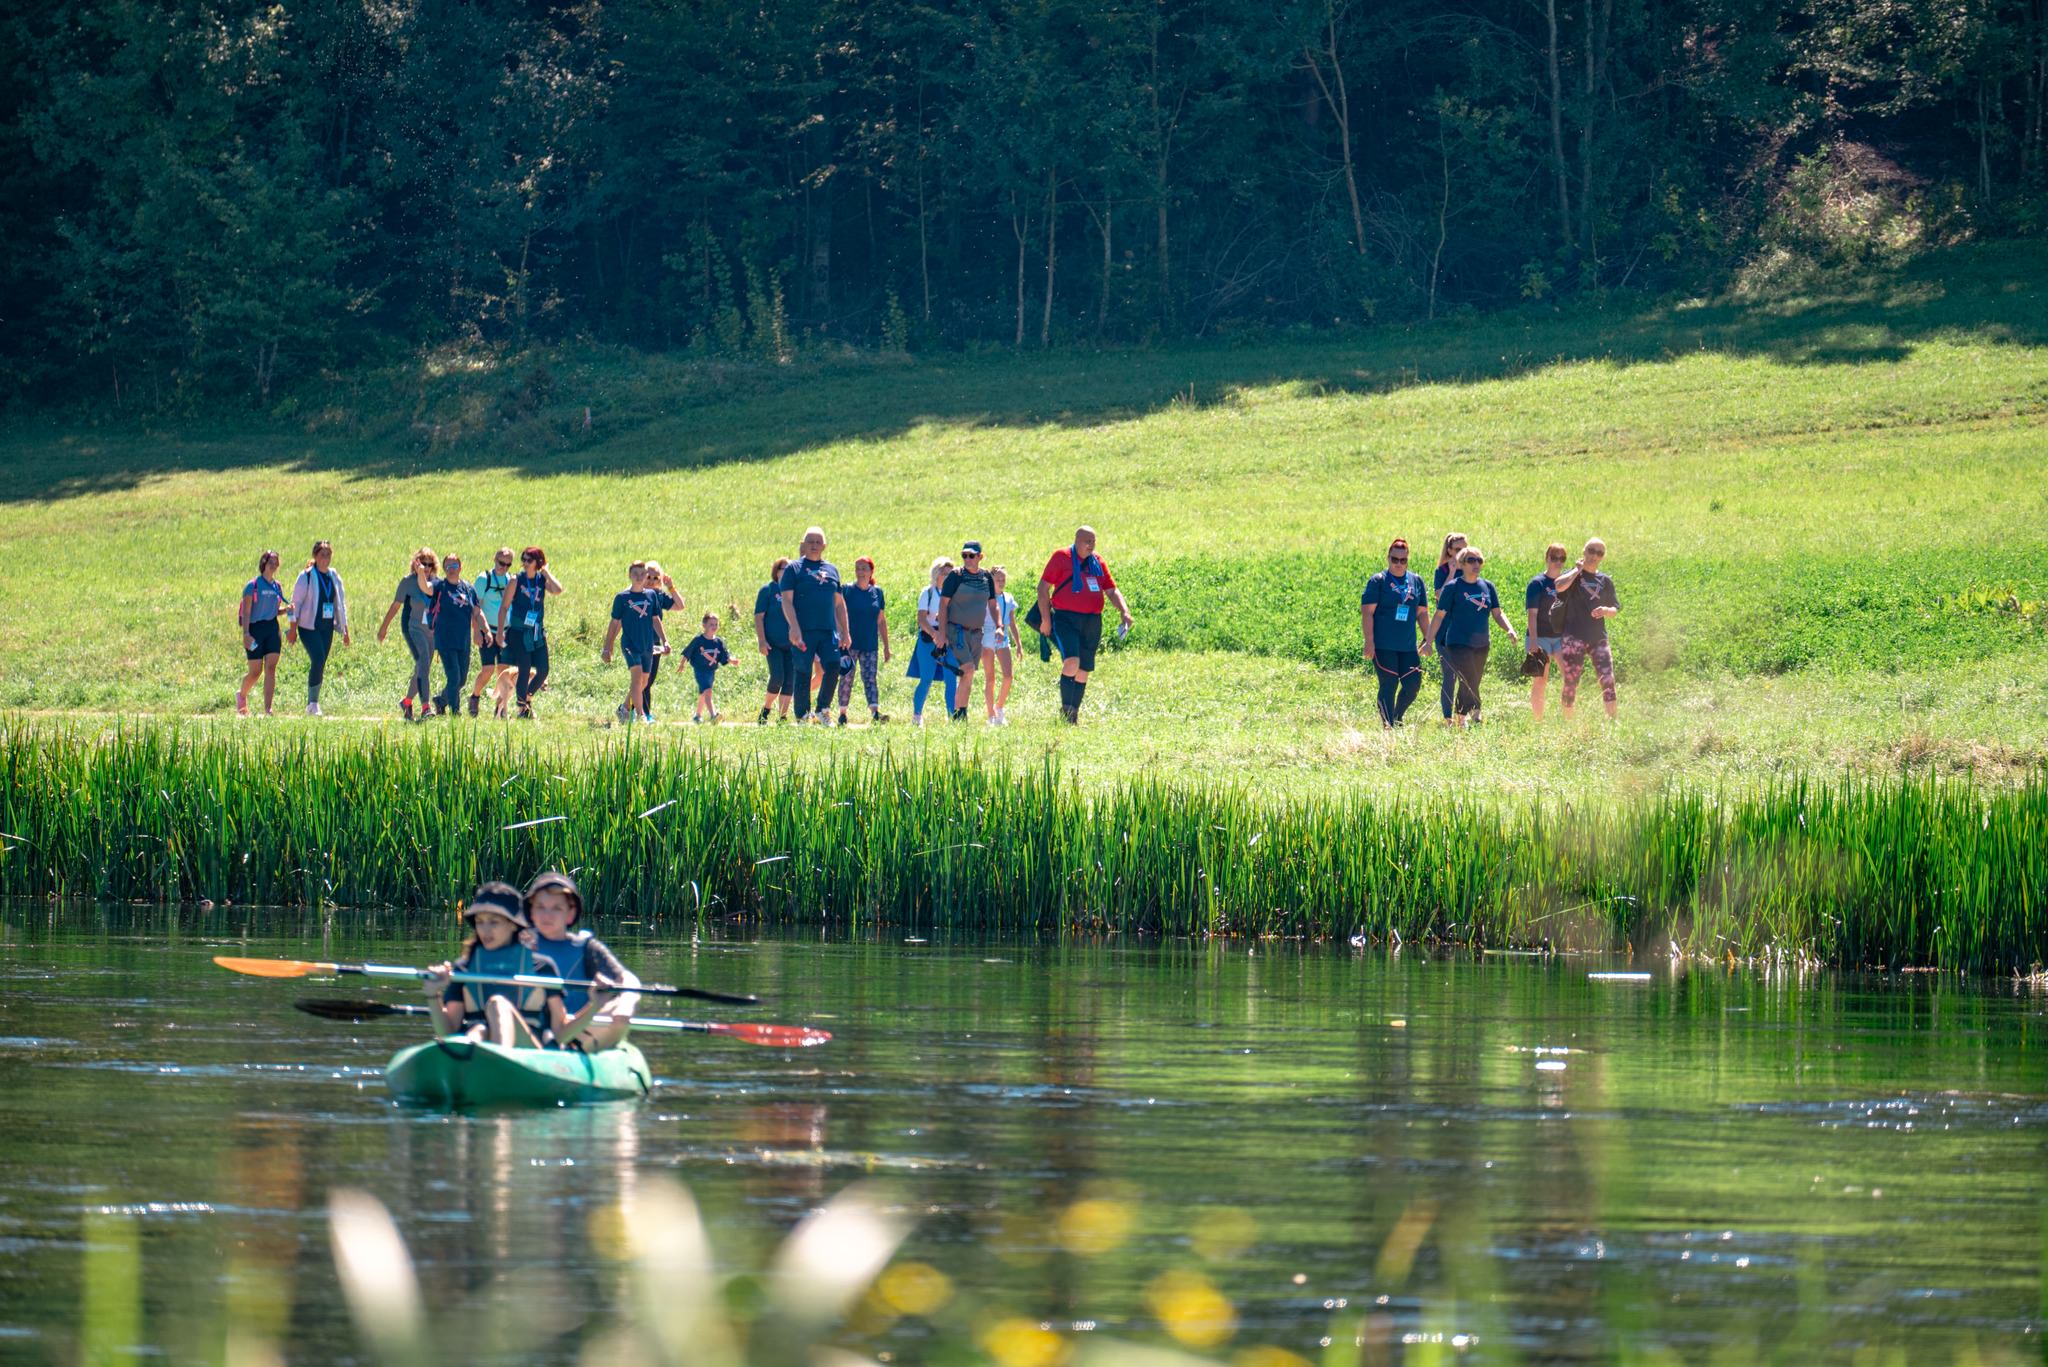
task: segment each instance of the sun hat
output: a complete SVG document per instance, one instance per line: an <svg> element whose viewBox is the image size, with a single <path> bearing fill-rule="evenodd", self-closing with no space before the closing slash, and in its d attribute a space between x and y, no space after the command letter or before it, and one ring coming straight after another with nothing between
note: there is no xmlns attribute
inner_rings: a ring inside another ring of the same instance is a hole
<svg viewBox="0 0 2048 1367"><path fill-rule="evenodd" d="M491 881L479 886L461 912L462 919L468 921L485 912L503 916L521 929L532 929L531 922L524 909L522 898L517 889L502 881Z"/></svg>

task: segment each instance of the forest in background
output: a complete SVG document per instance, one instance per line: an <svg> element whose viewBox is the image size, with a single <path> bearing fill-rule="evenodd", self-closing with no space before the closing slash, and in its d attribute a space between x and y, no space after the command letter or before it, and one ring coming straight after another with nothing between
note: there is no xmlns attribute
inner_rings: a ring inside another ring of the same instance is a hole
<svg viewBox="0 0 2048 1367"><path fill-rule="evenodd" d="M573 341L773 362L821 349L1044 348L1404 322L1617 291L1779 291L1971 237L2037 234L2048 220L2048 0L1123 0L776 0L584 0L580 3L208 0L25 0L0 23L0 385L8 399L175 413L207 404L272 411L304 380L437 350L518 350Z"/></svg>

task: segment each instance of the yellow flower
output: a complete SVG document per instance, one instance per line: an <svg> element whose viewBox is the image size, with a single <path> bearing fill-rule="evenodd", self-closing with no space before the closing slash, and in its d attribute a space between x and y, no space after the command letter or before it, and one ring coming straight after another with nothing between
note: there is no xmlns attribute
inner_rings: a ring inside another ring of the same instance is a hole
<svg viewBox="0 0 2048 1367"><path fill-rule="evenodd" d="M1231 1338L1236 1328L1234 1306L1200 1273L1185 1271L1169 1271L1155 1278L1146 1289L1146 1301L1169 1334L1184 1345L1202 1349L1212 1348Z"/></svg>
<svg viewBox="0 0 2048 1367"><path fill-rule="evenodd" d="M980 1341L982 1348L1002 1367L1059 1367L1066 1360L1069 1350L1066 1341L1038 1323L1019 1317L1012 1317L998 1322L982 1333Z"/></svg>

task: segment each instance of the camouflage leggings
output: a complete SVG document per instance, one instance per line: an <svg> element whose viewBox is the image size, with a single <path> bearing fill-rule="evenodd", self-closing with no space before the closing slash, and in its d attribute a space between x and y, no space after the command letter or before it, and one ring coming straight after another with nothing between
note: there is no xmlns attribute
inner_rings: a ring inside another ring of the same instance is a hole
<svg viewBox="0 0 2048 1367"><path fill-rule="evenodd" d="M1564 640L1559 657L1562 681L1562 704L1568 708L1574 705L1579 684L1589 655L1594 667L1604 702L1611 704L1616 700L1615 676L1610 645L1605 639L1593 644L1568 635Z"/></svg>

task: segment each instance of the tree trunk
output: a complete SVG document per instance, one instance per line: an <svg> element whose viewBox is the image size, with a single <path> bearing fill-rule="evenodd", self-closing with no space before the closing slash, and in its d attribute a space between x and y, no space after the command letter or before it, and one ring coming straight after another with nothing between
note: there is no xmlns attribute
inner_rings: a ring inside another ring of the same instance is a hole
<svg viewBox="0 0 2048 1367"><path fill-rule="evenodd" d="M1102 260L1096 335L1098 339L1105 333L1111 293L1113 269L1112 237L1113 233L1113 198L1105 193L1103 212L1098 216L1090 209L1091 216L1095 219L1102 241Z"/></svg>
<svg viewBox="0 0 2048 1367"><path fill-rule="evenodd" d="M1017 197L1014 190L1011 195L1013 209L1011 220L1017 247L1014 349L1021 350L1025 335L1026 301L1026 259L1029 229L1029 211L1019 215Z"/></svg>
<svg viewBox="0 0 2048 1367"><path fill-rule="evenodd" d="M1605 77L1607 38L1611 26L1612 0L1601 0L1601 15L1597 31L1591 14L1586 14L1583 52L1584 100L1580 115L1579 144L1581 171L1579 210L1581 226L1579 237L1580 244L1588 260L1596 257L1596 231L1593 190L1597 93Z"/></svg>
<svg viewBox="0 0 2048 1367"><path fill-rule="evenodd" d="M1057 212L1057 171L1048 171L1047 209L1047 238L1045 257L1045 289L1039 339L1041 349L1048 348L1055 286Z"/></svg>
<svg viewBox="0 0 2048 1367"><path fill-rule="evenodd" d="M917 172L918 230L920 276L922 295L922 317L928 325L932 318L932 293L929 263L928 218L926 196L926 155L923 92L920 83L918 94L918 133L919 143L916 156Z"/></svg>
<svg viewBox="0 0 2048 1367"><path fill-rule="evenodd" d="M1987 97L1987 82L1981 79L1977 83L1976 98L1979 187L1980 201L1987 204L1992 201L1992 184L1989 153L1989 136L1990 102Z"/></svg>
<svg viewBox="0 0 2048 1367"><path fill-rule="evenodd" d="M1439 147L1442 170L1442 185L1439 209L1439 232L1431 262L1428 300L1428 319L1433 321L1437 304L1441 257L1447 237L1448 210L1451 188L1450 171L1443 113L1440 105L1438 112Z"/></svg>
<svg viewBox="0 0 2048 1367"><path fill-rule="evenodd" d="M1568 246L1574 239L1562 129L1562 94L1558 52L1558 30L1556 0L1546 0L1546 15L1548 26L1548 40L1546 50L1549 86L1549 112L1554 176L1556 184L1561 242Z"/></svg>
<svg viewBox="0 0 2048 1367"><path fill-rule="evenodd" d="M1156 221L1156 268L1161 328L1171 334L1176 322L1171 285L1169 223L1169 163L1172 143L1185 90L1177 98L1171 116L1167 115L1160 97L1160 10L1154 6L1151 33L1149 99L1153 126L1154 190Z"/></svg>
<svg viewBox="0 0 2048 1367"><path fill-rule="evenodd" d="M1304 58L1315 79L1326 105L1330 109L1339 129L1342 167L1353 225L1355 250L1362 257L1365 253L1361 203L1358 190L1353 155L1347 88L1340 60L1337 30L1338 9L1332 0L1326 6L1326 54L1330 67L1330 78L1326 81L1317 56L1312 48L1304 47Z"/></svg>

